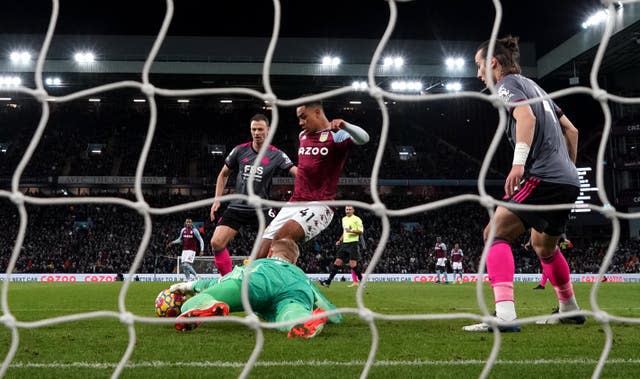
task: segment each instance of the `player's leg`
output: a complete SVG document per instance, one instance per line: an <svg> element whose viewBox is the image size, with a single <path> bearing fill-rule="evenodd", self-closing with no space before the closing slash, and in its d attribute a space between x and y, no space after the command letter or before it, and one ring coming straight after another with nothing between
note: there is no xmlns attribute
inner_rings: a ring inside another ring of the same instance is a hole
<svg viewBox="0 0 640 379"><path fill-rule="evenodd" d="M268 238L263 238L257 255L257 259L264 258L268 256L269 251L271 247L272 239Z"/></svg>
<svg viewBox="0 0 640 379"><path fill-rule="evenodd" d="M344 261L340 258L342 257L337 257L332 265L330 269L330 273L329 277L325 280L324 281L320 281L320 284L326 287L329 287L335 276L342 266ZM340 251L339 254L341 254Z"/></svg>
<svg viewBox="0 0 640 379"><path fill-rule="evenodd" d="M461 283L462 281L462 276L461 271L458 267L457 263L455 262L452 264L454 265L453 274L453 283Z"/></svg>
<svg viewBox="0 0 640 379"><path fill-rule="evenodd" d="M541 278L539 283L535 288L534 286L534 290L544 290L545 288L546 283L548 279L547 275L545 274L544 269L541 274Z"/></svg>
<svg viewBox="0 0 640 379"><path fill-rule="evenodd" d="M202 317L225 316L230 312L242 310L241 290L242 280L238 279L231 279L220 282L205 289L201 292L185 301L181 308L182 313L177 317L175 326L177 330L182 331L192 330L201 324L198 323L188 323L182 322L185 318Z"/></svg>
<svg viewBox="0 0 640 379"><path fill-rule="evenodd" d="M300 225L294 221L290 220L285 223L272 238L263 237L261 245L259 249L257 259L267 257L271 246L272 241L282 239L291 239L297 242L304 240L305 235L304 231Z"/></svg>
<svg viewBox="0 0 640 379"><path fill-rule="evenodd" d="M275 235L274 240L285 239L290 239L297 242L303 241L305 238L305 232L302 226L297 222L293 220L288 220L279 230Z"/></svg>
<svg viewBox="0 0 640 379"><path fill-rule="evenodd" d="M352 283L353 283L357 284L360 280L358 278L357 274L356 274L354 269L351 270Z"/></svg>
<svg viewBox="0 0 640 379"><path fill-rule="evenodd" d="M361 259L360 248L358 243L354 243L350 248L349 253L349 265L354 272L355 272L358 279L358 282L362 281L362 277L361 268L358 263Z"/></svg>
<svg viewBox="0 0 640 379"><path fill-rule="evenodd" d="M544 274L547 276L556 293L559 305L558 309L559 313L579 310L571 282L569 265L557 245L560 236L553 236L533 230L532 231L532 246L540 258ZM586 321L584 316L580 315L556 320L543 320L543 323L558 323L556 322L582 324Z"/></svg>
<svg viewBox="0 0 640 379"><path fill-rule="evenodd" d="M513 254L510 244L520 235L525 231L525 227L519 217L504 207L498 207L494 216L496 224L496 235L492 245L489 249L487 257L487 273L494 292L494 298L496 305L496 316L507 321L513 321L516 317L515 305L513 291L513 280L515 273L515 266ZM485 229L484 235L485 241L489 234L491 225L487 225Z"/></svg>
<svg viewBox="0 0 640 379"><path fill-rule="evenodd" d="M436 266L436 272L437 278L436 283L447 283L446 271L446 267L439 259Z"/></svg>
<svg viewBox="0 0 640 379"><path fill-rule="evenodd" d="M355 274L356 278L350 286L351 287L357 287L359 283L362 279L362 276L361 269L358 264L358 260L351 258L349 261L349 266L351 269L352 275Z"/></svg>
<svg viewBox="0 0 640 379"><path fill-rule="evenodd" d="M312 291L314 296L314 301L313 306L314 310L318 308L328 311L338 308L332 303L324 295L315 284L308 280L307 279L308 284ZM338 323L342 322L343 318L342 314L338 313L328 317L330 322L334 323Z"/></svg>
<svg viewBox="0 0 640 379"><path fill-rule="evenodd" d="M182 266L184 275L185 275L186 281L195 280L197 279L197 274L194 269L191 263L187 262L183 262Z"/></svg>
<svg viewBox="0 0 640 379"><path fill-rule="evenodd" d="M493 287L496 315L500 319L506 321L513 321L517 318L515 307L513 282L515 273L515 266L513 254L510 244L521 234L525 231L525 227L519 217L505 207L498 206L494 215L493 222L496 222L496 232L494 240L488 251L486 263L487 272L491 286ZM491 331L487 324L481 323L463 327L467 331ZM509 326L500 328L501 331L507 332L520 330L519 326ZM484 231L484 239L487 240L492 224L488 224Z"/></svg>
<svg viewBox="0 0 640 379"><path fill-rule="evenodd" d="M286 297L279 296L280 300L275 305L276 312L275 317L276 322L290 321L311 316L313 314L325 312L321 307L314 310L314 295L311 287L307 283L305 278L304 283L299 281L298 285L294 284L295 289L288 291ZM283 331L288 331L288 338L311 338L317 335L321 331L328 320L327 316L278 328Z"/></svg>
<svg viewBox="0 0 640 379"><path fill-rule="evenodd" d="M448 277L447 272L446 263L445 261L441 268L442 275L443 279L442 281L444 284L448 284Z"/></svg>
<svg viewBox="0 0 640 379"><path fill-rule="evenodd" d="M272 220L263 233L261 245L259 249L257 259L267 257L272 241L277 239L288 238L297 242L303 240L305 236L305 233L300 224L294 220L294 218L300 208L298 207L286 207L281 209L277 216Z"/></svg>
<svg viewBox="0 0 640 379"><path fill-rule="evenodd" d="M212 251L213 251L215 263L221 276L223 276L232 270L232 263L229 251L227 247L230 241L238 234L238 230L230 226L223 224L219 224L216 228L210 242ZM223 223L225 219L223 216Z"/></svg>

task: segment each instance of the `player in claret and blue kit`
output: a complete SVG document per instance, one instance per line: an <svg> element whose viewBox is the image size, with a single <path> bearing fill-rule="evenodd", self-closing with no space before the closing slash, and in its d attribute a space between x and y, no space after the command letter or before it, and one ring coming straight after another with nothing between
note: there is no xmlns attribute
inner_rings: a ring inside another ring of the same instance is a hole
<svg viewBox="0 0 640 379"><path fill-rule="evenodd" d="M298 168L294 183L294 190L289 203L313 202L335 199L339 177L350 149L355 145L362 145L369 141L369 134L358 126L349 123L341 119L327 120L321 101L313 101L297 107L296 111L299 123L303 130L299 135ZM299 242L306 242L315 237L331 223L334 213L331 207L319 203L285 206L265 230L258 258L266 257L272 242L281 239L289 239Z"/></svg>

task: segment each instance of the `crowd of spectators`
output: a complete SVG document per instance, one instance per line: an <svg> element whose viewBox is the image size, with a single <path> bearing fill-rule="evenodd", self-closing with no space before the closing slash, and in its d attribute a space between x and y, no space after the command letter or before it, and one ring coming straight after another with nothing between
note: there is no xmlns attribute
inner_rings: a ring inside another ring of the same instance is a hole
<svg viewBox="0 0 640 379"><path fill-rule="evenodd" d="M28 177L85 176L133 176L149 129L149 110L144 106L124 106L120 104L80 103L51 104L51 112L43 135L23 174ZM228 153L235 145L250 140L249 119L254 113L263 112L269 114L268 110L248 106L232 109L200 107L167 107L160 105L153 139L144 169L144 176L179 177L213 177L219 170L224 156L214 156L209 150L209 145L223 145ZM474 151L478 146L476 138L453 141L435 134L433 125L404 121L401 114L392 118L379 178L394 179L477 179L484 150ZM0 107L0 143L7 146L6 152L0 153L0 177L8 177L12 175L32 138L39 121L41 105L28 102L15 107ZM371 142L354 150L346 165L345 177L370 177L379 142L381 122L378 110L339 116L364 126L372 136ZM300 131L294 112L286 112L282 117L273 143L295 159L298 141L297 136ZM402 146L412 146L416 151L401 161L398 149ZM100 144L101 150L98 154L87 147L91 144ZM489 177L505 177L500 173L491 171Z"/></svg>
<svg viewBox="0 0 640 379"><path fill-rule="evenodd" d="M134 209L114 204L74 204L45 206L27 205L28 221L26 236L15 267L15 273L121 273L128 272L140 245L144 229L143 217ZM433 245L437 236L451 248L454 243L459 243L464 252L464 272L476 272L483 246L482 229L489 218L486 210L474 202L465 202L430 211L390 218L389 238L374 273L428 273L434 271ZM176 239L186 217L202 223L206 242L210 239L214 226L207 220L208 206L187 211L152 217L152 234L138 273L174 273L179 248L166 249L166 242ZM573 273L598 273L608 246L608 236L604 235L566 236L576 242L564 251ZM299 265L308 273L326 273L335 256L335 242L340 236L339 221L344 212L339 208L331 226L317 238L304 245ZM0 204L0 271L6 271L18 229L19 219L16 207L5 198ZM624 240L620 242L607 272L612 273L639 273L640 269L638 253L640 246L639 240ZM381 237L382 225L380 218L365 209L356 209L356 213L363 219L365 230L364 264L368 265ZM402 209L432 200L433 196L448 197L447 193L435 194L392 194L382 197L388 209ZM537 273L540 269L539 262L533 253L516 244L514 248L517 273ZM229 244L232 255L249 255L256 237L255 231L246 230ZM185 203L198 199L177 195L158 195L145 197L156 208ZM214 272L212 259L207 259L200 272ZM211 257L210 247L206 243L203 255Z"/></svg>

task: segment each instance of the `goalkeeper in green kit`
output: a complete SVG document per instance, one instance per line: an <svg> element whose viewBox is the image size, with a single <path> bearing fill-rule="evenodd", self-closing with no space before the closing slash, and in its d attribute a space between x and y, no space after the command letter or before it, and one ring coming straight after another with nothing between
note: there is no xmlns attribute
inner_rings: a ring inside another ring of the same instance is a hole
<svg viewBox="0 0 640 379"><path fill-rule="evenodd" d="M226 316L229 312L243 311L241 296L242 281L245 274L250 274L248 285L249 301L254 312L268 322L280 322L298 319L336 308L307 277L303 271L295 265L299 256L298 245L291 239L281 239L273 242L267 258L257 260L245 266L237 266L228 274L218 279L193 281L175 284L170 287L170 291L186 294L195 294L184 303L181 308L182 313L177 317L175 326L178 331L186 331L196 328L200 324L180 322L186 318L197 317ZM278 328L283 331L288 331L288 338L312 338L320 332L328 320L336 324L342 320L342 316L338 314Z"/></svg>

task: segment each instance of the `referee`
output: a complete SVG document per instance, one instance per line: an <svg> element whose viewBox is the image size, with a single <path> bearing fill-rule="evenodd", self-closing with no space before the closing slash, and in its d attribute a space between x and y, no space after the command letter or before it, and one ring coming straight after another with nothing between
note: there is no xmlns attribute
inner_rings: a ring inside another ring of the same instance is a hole
<svg viewBox="0 0 640 379"><path fill-rule="evenodd" d="M344 261L348 259L350 268L355 272L359 283L362 279L361 269L358 263L360 259L359 242L360 238L364 231L362 220L354 214L354 207L348 204L345 208L345 217L342 218L342 224L343 232L336 244L338 247L337 256L331 268L329 279L319 282L322 286L329 287L333 279L342 265Z"/></svg>

